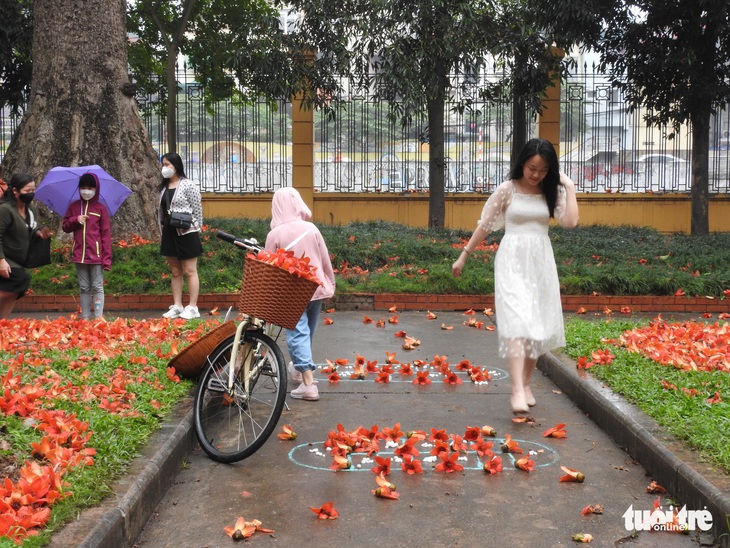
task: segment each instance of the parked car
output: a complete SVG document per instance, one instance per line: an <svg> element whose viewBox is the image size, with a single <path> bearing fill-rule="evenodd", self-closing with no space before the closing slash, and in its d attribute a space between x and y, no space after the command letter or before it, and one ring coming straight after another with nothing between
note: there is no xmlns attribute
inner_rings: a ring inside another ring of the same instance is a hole
<svg viewBox="0 0 730 548"><path fill-rule="evenodd" d="M670 154L647 154L639 157L636 161L637 163L671 165L679 165L688 164L687 160L678 157Z"/></svg>

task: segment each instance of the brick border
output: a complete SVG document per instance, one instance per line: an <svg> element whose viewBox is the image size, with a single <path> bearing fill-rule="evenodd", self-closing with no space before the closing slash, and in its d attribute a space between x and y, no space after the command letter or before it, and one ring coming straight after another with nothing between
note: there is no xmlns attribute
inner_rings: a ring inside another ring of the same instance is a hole
<svg viewBox="0 0 730 548"><path fill-rule="evenodd" d="M730 313L730 299L704 297L648 296L562 295L563 310L567 313L575 312L582 307L588 312L603 312L608 308L617 316L620 312L621 307L629 307L632 312L717 313ZM342 310L386 310L395 305L398 310L457 310L494 308L494 295L445 295L423 294L355 294L336 295L329 304ZM31 295L22 298L15 305L14 312L24 312L73 313L78 311L78 295ZM169 295L105 295L105 310L111 312L153 310L166 310L171 301ZM198 305L203 311L217 307L222 310L238 305L239 293L200 294Z"/></svg>

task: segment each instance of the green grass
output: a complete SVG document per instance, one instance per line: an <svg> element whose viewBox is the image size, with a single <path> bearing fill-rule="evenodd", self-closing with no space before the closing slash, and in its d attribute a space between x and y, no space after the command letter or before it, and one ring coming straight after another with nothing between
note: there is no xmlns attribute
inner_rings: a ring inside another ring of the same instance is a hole
<svg viewBox="0 0 730 548"><path fill-rule="evenodd" d="M622 333L646 322L619 321L589 321L571 318L566 324L566 353L575 359L582 356L589 356L592 350L609 348L616 357L611 365L590 367L589 373L602 380L614 392L622 395L692 448L697 450L703 459L719 467L726 473L730 473L730 375L726 372L685 371L669 366L665 366L644 357L603 341L618 338ZM717 404L710 404L705 401L717 391L721 393L723 401ZM662 380L675 385L677 390L663 389ZM687 395L682 388L698 390L696 396Z"/></svg>
<svg viewBox="0 0 730 548"><path fill-rule="evenodd" d="M723 297L723 292L730 289L730 233L716 233L703 238L679 234L663 234L649 228L586 226L571 230L554 227L550 231L563 294L648 295L672 295L680 288L688 295ZM485 246L473 253L461 277L457 279L451 275L451 264L460 254L460 246L471 236L468 231L423 229L383 222L369 222L337 227L319 225L337 271L337 289L339 293L359 292L372 293L396 292L446 294L488 294L493 292L493 267L494 251L488 246L499 242L501 231L489 236ZM214 231L218 229L264 242L269 229L268 221L244 219L211 220L210 229L203 233L204 254L199 260L201 291L205 293L236 292L239 287L243 254L234 247L215 238ZM112 271L104 274L107 294L164 294L170 292L167 264L159 254L159 243L125 248L115 247ZM74 268L68 259L68 250L55 244L52 264L34 271L31 288L38 294L75 294L78 290Z"/></svg>
<svg viewBox="0 0 730 548"><path fill-rule="evenodd" d="M87 423L92 434L87 446L96 449L93 466L71 467L63 477L69 496L61 499L52 506L50 522L37 536L27 538L22 546L39 547L48 543L53 532L77 517L81 509L96 505L111 492L112 483L124 473L129 464L174 407L191 391L191 381L174 382L168 379L166 370L170 357L157 357L157 348L147 348L133 341L119 353L112 349L106 357L93 350L81 350L77 347L61 350L55 349L25 350L25 362L16 362L12 367L26 385L38 383L48 390L57 374L63 389L54 397L43 398L43 408L64 411ZM27 459L32 459L31 443L40 442L45 433L36 428L37 420L15 415L2 415L0 457L15 459L19 469ZM74 401L67 389L71 386L83 388L103 386L112 387L116 379L124 379L126 391L134 395L129 401L132 409L140 416L120 416L98 406L102 396L83 396ZM165 340L185 340L187 333L201 325L199 320L165 332ZM0 352L0 376L4 375L19 355L17 351ZM86 326L79 324L78 331L93 336L95 331L85 322ZM170 351L170 342L158 343L163 355ZM0 547L17 546L12 540L1 538ZM47 360L41 365L32 364L36 359ZM80 366L80 359L91 358Z"/></svg>

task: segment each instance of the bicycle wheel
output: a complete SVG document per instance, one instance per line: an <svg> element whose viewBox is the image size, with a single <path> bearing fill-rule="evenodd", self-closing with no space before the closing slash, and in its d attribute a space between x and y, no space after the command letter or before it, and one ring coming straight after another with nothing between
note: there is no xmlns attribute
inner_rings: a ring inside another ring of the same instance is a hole
<svg viewBox="0 0 730 548"><path fill-rule="evenodd" d="M287 379L283 354L275 342L260 331L246 331L241 342L236 360L237 367L232 390L228 391L228 378L234 335L219 344L209 356L209 362L197 388L194 407L194 420L197 438L204 451L214 460L225 463L240 461L256 452L272 434L280 417L285 401L287 390ZM243 369L240 365L250 359L250 371L249 390L247 395L244 386Z"/></svg>

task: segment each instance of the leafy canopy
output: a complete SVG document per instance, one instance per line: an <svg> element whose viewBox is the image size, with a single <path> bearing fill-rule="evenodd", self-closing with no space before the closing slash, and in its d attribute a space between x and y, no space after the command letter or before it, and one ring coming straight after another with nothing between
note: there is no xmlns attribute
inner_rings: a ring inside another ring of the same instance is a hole
<svg viewBox="0 0 730 548"><path fill-rule="evenodd" d="M646 116L648 122L657 125L672 124L675 128L692 119L692 113L713 111L720 105L730 101L730 4L726 0L640 0L626 3L607 20L603 39L596 46L602 56L601 71L609 68L617 78L615 83L635 110L644 105L649 111Z"/></svg>

